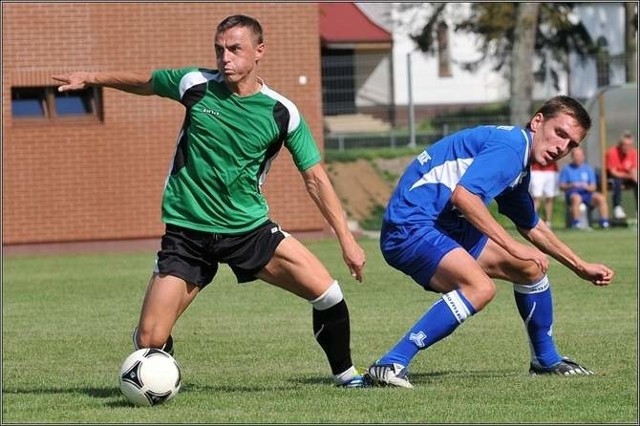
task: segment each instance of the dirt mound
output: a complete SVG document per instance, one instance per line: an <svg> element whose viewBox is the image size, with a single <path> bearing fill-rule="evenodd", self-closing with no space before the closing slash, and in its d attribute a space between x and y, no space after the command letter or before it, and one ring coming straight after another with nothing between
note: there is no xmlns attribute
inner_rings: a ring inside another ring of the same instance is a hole
<svg viewBox="0 0 640 426"><path fill-rule="evenodd" d="M400 157L392 159L378 159L371 161L362 159L352 162L333 162L327 165L327 171L338 195L349 218L360 222L364 219L370 217L377 206L385 206L398 178L412 157Z"/></svg>

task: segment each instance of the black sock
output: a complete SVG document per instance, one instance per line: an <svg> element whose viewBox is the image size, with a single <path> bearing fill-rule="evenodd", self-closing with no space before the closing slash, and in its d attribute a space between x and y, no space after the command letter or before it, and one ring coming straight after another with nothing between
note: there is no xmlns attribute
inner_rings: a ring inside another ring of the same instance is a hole
<svg viewBox="0 0 640 426"><path fill-rule="evenodd" d="M313 327L315 339L323 349L327 357L333 374L339 374L350 368L353 364L351 359L350 346L350 330L349 313L346 303L343 299L337 304L328 309L321 311L313 308Z"/></svg>

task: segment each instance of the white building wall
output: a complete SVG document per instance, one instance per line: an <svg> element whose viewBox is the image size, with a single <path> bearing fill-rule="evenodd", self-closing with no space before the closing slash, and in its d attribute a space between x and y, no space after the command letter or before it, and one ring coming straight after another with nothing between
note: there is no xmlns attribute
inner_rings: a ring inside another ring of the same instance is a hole
<svg viewBox="0 0 640 426"><path fill-rule="evenodd" d="M582 3L574 9L576 16L588 30L593 40L603 37L607 40L610 58L618 55L623 58L625 51L624 41L625 17L624 6L620 3ZM570 66L569 79L570 95L579 98L587 99L597 94L597 68L594 60L589 60L585 63L575 54L570 54L569 62ZM624 84L626 79L623 59L616 63L612 63L609 69L609 85L617 85Z"/></svg>
<svg viewBox="0 0 640 426"><path fill-rule="evenodd" d="M390 62L391 58L389 52L368 52L363 55L357 55L355 61L355 79L356 97L355 102L358 107L385 105L393 104L391 93L391 71Z"/></svg>
<svg viewBox="0 0 640 426"><path fill-rule="evenodd" d="M439 105L469 103L488 103L505 100L509 92L508 84L501 75L491 70L490 64L484 64L474 72L465 71L458 64L462 61L478 59L480 55L474 35L463 33L455 33L450 25L449 41L450 45L451 77L439 77L438 72L438 56L421 52L408 34L417 31L425 24L430 5L425 5L418 9L401 12L400 4L394 2L392 12L394 25L393 32L394 47L393 53L395 76L395 100L398 105L408 105L408 55L410 55L411 72L414 104L421 105L435 104ZM469 3L449 4L449 12L455 14L469 14Z"/></svg>
<svg viewBox="0 0 640 426"><path fill-rule="evenodd" d="M440 105L466 103L489 103L507 101L509 96L509 81L496 72L486 63L473 73L462 69L456 62L478 58L480 53L472 35L465 33L454 33L451 24L449 37L452 66L452 77L442 77L438 75L438 56L421 53L408 34L419 29L425 22L431 4L421 3L421 7L403 10L402 3L371 4L357 3L361 9L380 24L385 26L393 35L394 96L396 105L407 105L409 101L408 88L408 64L407 55L411 54L411 67L413 103L417 105ZM575 7L576 19L581 19L595 41L601 34L607 38L611 55L624 53L624 6L620 3L581 3ZM595 62L580 64L574 53L569 58L571 71L560 75L558 91L549 83L535 83L533 93L534 100L542 100L558 94L567 94L579 98L588 98L597 92L597 84ZM448 14L464 15L470 12L470 3L451 3ZM611 84L624 83L624 69L613 66L611 70Z"/></svg>

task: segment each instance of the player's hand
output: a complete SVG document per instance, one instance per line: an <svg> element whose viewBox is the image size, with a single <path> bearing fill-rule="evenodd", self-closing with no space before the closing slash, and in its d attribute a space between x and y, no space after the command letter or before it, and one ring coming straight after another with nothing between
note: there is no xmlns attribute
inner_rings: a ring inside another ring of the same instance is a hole
<svg viewBox="0 0 640 426"><path fill-rule="evenodd" d="M364 278L364 268L366 260L366 256L364 250L355 242L343 248L343 258L345 263L348 267L352 277L354 277L358 282L363 282Z"/></svg>
<svg viewBox="0 0 640 426"><path fill-rule="evenodd" d="M586 264L583 269L578 271L577 275L595 285L600 286L605 286L609 285L612 281L614 277L615 273L611 269L604 265L600 264Z"/></svg>
<svg viewBox="0 0 640 426"><path fill-rule="evenodd" d="M527 246L522 244L519 244L511 250L511 254L520 259L528 261L533 261L538 267L542 273L546 274L548 270L549 264L548 256L538 249L534 247Z"/></svg>
<svg viewBox="0 0 640 426"><path fill-rule="evenodd" d="M71 72L73 73L53 75L51 79L64 83L58 87L58 91L61 92L72 90L81 90L86 88L88 84L90 73L86 72Z"/></svg>

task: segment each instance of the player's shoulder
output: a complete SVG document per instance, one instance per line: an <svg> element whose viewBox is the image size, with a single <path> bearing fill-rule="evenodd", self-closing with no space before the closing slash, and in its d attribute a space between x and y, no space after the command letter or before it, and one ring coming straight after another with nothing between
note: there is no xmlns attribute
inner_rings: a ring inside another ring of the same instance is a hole
<svg viewBox="0 0 640 426"><path fill-rule="evenodd" d="M298 109L295 103L287 97L281 93L275 90L266 84L267 83L262 82L261 93L271 99L282 104L289 110L298 113Z"/></svg>

